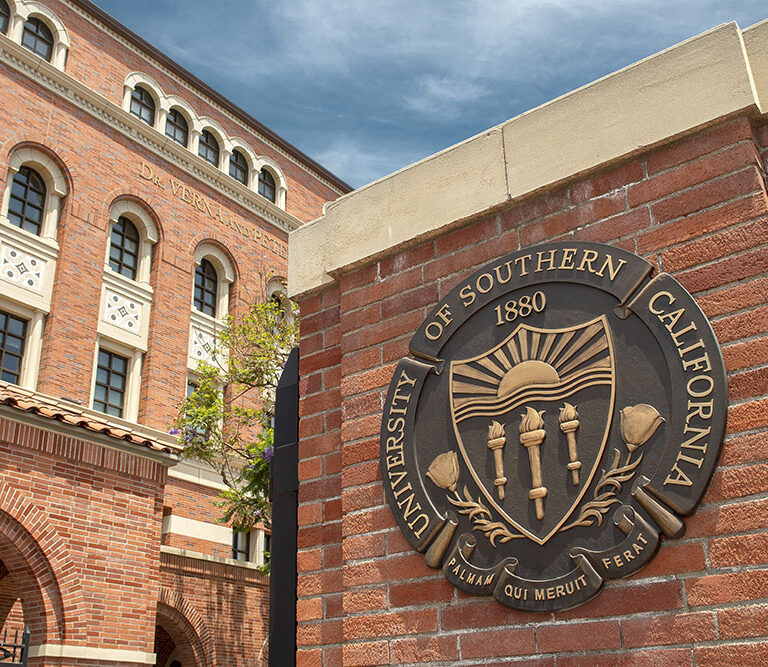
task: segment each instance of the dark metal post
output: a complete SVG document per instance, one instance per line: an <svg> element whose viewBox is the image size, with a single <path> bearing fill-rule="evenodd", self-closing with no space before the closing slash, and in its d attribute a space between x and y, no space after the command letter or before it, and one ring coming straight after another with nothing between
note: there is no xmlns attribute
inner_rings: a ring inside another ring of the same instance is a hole
<svg viewBox="0 0 768 667"><path fill-rule="evenodd" d="M26 667L27 664L29 647L31 634L29 630L25 627L24 631L22 635L21 658L21 664Z"/></svg>
<svg viewBox="0 0 768 667"><path fill-rule="evenodd" d="M271 464L272 520L270 597L269 665L275 667L295 665L296 649L297 549L298 465L298 441L299 357L298 348L294 348L288 358L276 391L274 446L274 452Z"/></svg>

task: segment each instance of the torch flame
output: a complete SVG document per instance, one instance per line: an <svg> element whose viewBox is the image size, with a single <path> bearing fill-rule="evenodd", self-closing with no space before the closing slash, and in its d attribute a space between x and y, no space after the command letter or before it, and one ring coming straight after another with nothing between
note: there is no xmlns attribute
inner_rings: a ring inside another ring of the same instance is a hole
<svg viewBox="0 0 768 667"><path fill-rule="evenodd" d="M559 417L559 421L563 422L575 420L578 418L578 414L574 406L568 403L569 402L564 402L564 407L560 409Z"/></svg>
<svg viewBox="0 0 768 667"><path fill-rule="evenodd" d="M527 406L525 415L521 415L522 419L520 426L520 433L526 433L535 430L544 428L544 422L542 416L544 414L544 410L538 411L531 407Z"/></svg>
<svg viewBox="0 0 768 667"><path fill-rule="evenodd" d="M488 432L488 439L490 440L505 437L505 426L497 421L493 421L489 427Z"/></svg>

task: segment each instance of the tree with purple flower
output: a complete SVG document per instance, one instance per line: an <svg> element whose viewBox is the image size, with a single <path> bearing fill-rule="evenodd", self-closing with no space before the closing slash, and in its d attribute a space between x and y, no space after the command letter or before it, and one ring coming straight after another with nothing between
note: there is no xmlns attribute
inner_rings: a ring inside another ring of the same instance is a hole
<svg viewBox="0 0 768 667"><path fill-rule="evenodd" d="M230 317L217 333L213 357L218 362L214 364L201 362L197 369L197 388L181 405L178 416L169 432L179 437L186 457L207 463L218 472L227 488L221 495L222 521L240 530L247 530L261 523L269 527L271 520L271 504L269 500L269 467L274 451L272 421L275 393L280 374L290 351L299 338L295 304L285 299L266 298L266 289L260 298L243 314Z"/></svg>

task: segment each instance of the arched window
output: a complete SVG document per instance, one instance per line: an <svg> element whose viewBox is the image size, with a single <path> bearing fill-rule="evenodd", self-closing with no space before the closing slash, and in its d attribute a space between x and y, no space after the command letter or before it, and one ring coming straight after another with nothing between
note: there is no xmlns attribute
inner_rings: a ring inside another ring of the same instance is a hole
<svg viewBox="0 0 768 667"><path fill-rule="evenodd" d="M42 178L37 172L26 166L22 166L14 177L9 201L8 218L12 224L36 235L40 235L43 221L43 214L45 206L46 187Z"/></svg>
<svg viewBox="0 0 768 667"><path fill-rule="evenodd" d="M54 39L51 30L40 18L32 17L24 24L22 40L22 45L50 63L53 51Z"/></svg>
<svg viewBox="0 0 768 667"><path fill-rule="evenodd" d="M136 228L132 222L124 216L120 216L112 228L110 246L109 264L112 270L133 280L136 279L138 263L140 237Z"/></svg>
<svg viewBox="0 0 768 667"><path fill-rule="evenodd" d="M219 144L213 134L208 130L203 130L199 140L198 154L202 158L217 167L219 163Z"/></svg>
<svg viewBox="0 0 768 667"><path fill-rule="evenodd" d="M294 313L292 308L292 304L286 293L286 283L285 279L276 276L271 278L267 283L266 290L266 296L279 310L282 315L282 318L291 323L294 318Z"/></svg>
<svg viewBox="0 0 768 667"><path fill-rule="evenodd" d="M158 230L150 214L141 204L128 198L122 198L112 204L109 213L110 228L105 258L105 280L111 283L118 274L142 284L145 289L149 287L150 278L152 247L159 239ZM123 280L121 289L138 290L135 296L141 300L143 292L138 285L127 285ZM151 299L151 294L143 295L147 299Z"/></svg>
<svg viewBox="0 0 768 667"><path fill-rule="evenodd" d="M22 348L13 337L0 341L6 354L21 355L21 365L10 370L19 376L11 381L34 391L37 384L45 316L50 312L51 298L58 259L57 226L62 201L67 193L67 181L59 165L48 153L29 144L13 151L9 158L7 175L2 196L3 208L0 212L0 309L25 322Z"/></svg>
<svg viewBox="0 0 768 667"><path fill-rule="evenodd" d="M270 201L274 203L276 199L276 189L274 177L272 175L266 168L262 168L259 173L258 186L258 193Z"/></svg>
<svg viewBox="0 0 768 667"><path fill-rule="evenodd" d="M239 150L234 150L230 158L229 167L229 175L238 181L244 184L247 184L248 176L248 163L244 155Z"/></svg>
<svg viewBox="0 0 768 667"><path fill-rule="evenodd" d="M216 317L216 312L218 285L218 278L217 273L211 262L206 259L202 259L199 265L196 266L195 271L194 305L197 310L212 317Z"/></svg>
<svg viewBox="0 0 768 667"><path fill-rule="evenodd" d="M130 113L138 117L151 126L154 124L155 112L155 102L150 93L144 87L136 86L131 94L130 109Z"/></svg>
<svg viewBox="0 0 768 667"><path fill-rule="evenodd" d="M214 244L204 242L197 246L194 253L194 280L191 303L189 342L187 361L188 369L193 372L201 361L217 365L225 363L227 355L226 350L221 349L216 342L216 332L229 311L229 290L234 281L236 271L232 261L223 249Z"/></svg>
<svg viewBox="0 0 768 667"><path fill-rule="evenodd" d="M0 33L6 34L10 18L10 10L6 0L0 0Z"/></svg>
<svg viewBox="0 0 768 667"><path fill-rule="evenodd" d="M110 205L98 321L97 363L94 372L92 403L95 409L132 421L138 419L138 411L143 353L147 350L153 291L150 281L152 247L158 240L158 230L151 214L140 202L128 196L116 200Z"/></svg>
<svg viewBox="0 0 768 667"><path fill-rule="evenodd" d="M188 128L188 124L182 113L177 109L174 108L169 111L167 118L165 131L166 135L181 145L187 147L189 133Z"/></svg>
<svg viewBox="0 0 768 667"><path fill-rule="evenodd" d="M8 165L8 174L2 199L4 206L0 220L6 220L9 224L46 239L55 240L57 236L57 226L62 199L67 193L68 186L64 174L59 166L51 156L31 145L14 151L10 157Z"/></svg>

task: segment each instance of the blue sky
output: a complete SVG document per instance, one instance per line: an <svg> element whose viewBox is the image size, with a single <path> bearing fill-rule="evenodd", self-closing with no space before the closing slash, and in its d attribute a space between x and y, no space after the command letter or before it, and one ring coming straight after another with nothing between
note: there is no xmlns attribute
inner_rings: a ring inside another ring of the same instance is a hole
<svg viewBox="0 0 768 667"><path fill-rule="evenodd" d="M722 23L734 20L743 28L768 17L766 0L347 0L95 0L99 6L292 143L356 188L582 85Z"/></svg>

